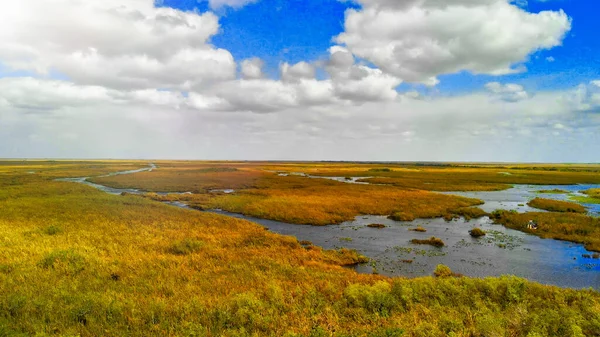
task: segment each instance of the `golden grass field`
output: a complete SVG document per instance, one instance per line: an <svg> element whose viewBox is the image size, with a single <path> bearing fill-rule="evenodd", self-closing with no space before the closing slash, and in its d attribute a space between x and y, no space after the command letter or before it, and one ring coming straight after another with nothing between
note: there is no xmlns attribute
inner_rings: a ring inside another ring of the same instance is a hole
<svg viewBox="0 0 600 337"><path fill-rule="evenodd" d="M545 286L514 277L478 279L455 277L443 267L438 268L438 277L408 279L360 274L341 266L361 261L361 257L351 250L325 251L317 247L301 245L295 238L276 235L253 223L228 217L172 207L150 199L133 196L113 196L83 185L52 180L61 177L91 176L147 166L145 162L11 162L0 163L0 332L0 336L332 336L344 337L365 336L600 336L600 293L590 290L576 290ZM214 188L230 188L219 178L203 180L203 174L211 177L242 172L242 178L234 180L239 192L231 196L203 193L199 203L209 205L226 204L288 217L286 208L301 203L290 214L299 214L301 208L315 208L317 219L329 209L347 205L343 211L319 219L342 219L349 215L380 210L387 212L408 204L417 216L442 214L450 208L474 203L468 200L389 186L363 186L292 177L281 184L259 169L263 164L173 163L178 168L162 174L164 162L157 171L109 178L132 187L185 187L186 181L193 179L199 191ZM182 170L200 170L217 167L235 167L238 171L207 170L187 175ZM185 177L178 181L167 177L180 173ZM539 217L552 217L555 213L540 213ZM586 216L564 213L565 218Z"/></svg>
<svg viewBox="0 0 600 337"><path fill-rule="evenodd" d="M583 214L587 213L586 208L577 203L571 202L554 200L550 199L540 198L535 198L528 202L528 206L552 212L562 212L579 213Z"/></svg>

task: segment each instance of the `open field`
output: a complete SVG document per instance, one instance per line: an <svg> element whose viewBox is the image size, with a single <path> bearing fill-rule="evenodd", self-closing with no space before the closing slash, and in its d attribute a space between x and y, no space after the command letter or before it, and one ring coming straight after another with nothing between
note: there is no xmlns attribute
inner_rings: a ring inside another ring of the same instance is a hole
<svg viewBox="0 0 600 337"><path fill-rule="evenodd" d="M302 245L294 238L274 234L253 223L224 216L181 209L136 196L112 196L84 185L52 181L57 177L103 174L112 171L144 167L145 163L93 163L45 164L37 168L38 174L26 173L31 168L3 165L0 175L0 303L0 336L328 336L600 336L600 294L590 290L573 290L541 285L514 277L476 279L449 276L452 272L440 267L439 277L408 279L361 274L342 267L362 260L358 254L348 250L326 251L308 244ZM369 212L391 213L395 208L406 208L415 216L441 216L450 209L478 203L468 199L386 186L351 185L320 179L266 175L253 164L230 170L196 172L168 186L170 172L155 184L166 187L183 186L189 179L197 179L198 190L212 189L198 176L242 173L243 179L251 182L234 195L204 193L197 195L168 196L163 198L196 198L199 206L229 205L273 216L298 219L298 224L313 216L323 222ZM540 224L555 219L563 225L575 221L590 221L583 229L598 227L597 220L577 214L536 213L523 218L534 216ZM115 177L136 185L138 177L161 171L161 163L154 172ZM520 221L509 214L502 221L516 224ZM198 170L197 165L185 163L186 169ZM584 235L599 237L595 230Z"/></svg>

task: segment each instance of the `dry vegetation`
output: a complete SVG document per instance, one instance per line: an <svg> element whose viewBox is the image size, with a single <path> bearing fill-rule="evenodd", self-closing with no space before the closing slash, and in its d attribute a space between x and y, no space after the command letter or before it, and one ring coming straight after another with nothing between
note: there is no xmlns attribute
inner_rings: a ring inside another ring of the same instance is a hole
<svg viewBox="0 0 600 337"><path fill-rule="evenodd" d="M361 275L338 267L349 253L323 252L317 248L303 249L295 239L271 234L254 224L224 217L181 210L138 198L110 196L75 184L38 182L34 184L9 188L3 192L20 197L3 200L0 227L3 235L0 280L2 313L0 320L3 334L109 336L129 335L138 336L190 335L225 336L267 335L278 336L314 336L334 334L338 336L390 336L403 330L412 335L432 334L440 336L450 332L465 336L477 332L523 335L535 330L545 335L557 335L562 322L573 320L567 327L591 333L600 331L596 324L600 297L594 292L566 290L538 285L514 278L481 280L473 279L441 279L393 280L377 276ZM547 310L561 314L553 322L546 318L543 324L537 322L534 314L516 317L510 314L524 308L533 313ZM552 299L559 294L568 300L569 308L556 305ZM60 226L63 233L47 234L47 226ZM466 320L476 308L486 308L473 320Z"/></svg>
<svg viewBox="0 0 600 337"><path fill-rule="evenodd" d="M121 170L120 164L81 163L61 169L40 167L40 175L26 173L27 168L3 167L0 176L0 336L276 336L299 337L333 336L340 337L371 336L600 336L600 294L590 290L576 290L545 286L514 277L478 279L447 277L454 275L448 268L438 267L435 272L440 278L392 279L376 275L362 275L341 267L365 260L351 250L325 251L306 242L302 245L294 238L272 234L256 224L228 217L180 209L136 196L112 196L82 185L51 181L54 177L91 175L91 171ZM298 186L299 199L283 200L283 206L304 201L303 207L309 207L316 193L322 202L347 192L333 183L334 194L322 194L323 186ZM429 192L410 192L402 197L416 197L416 211L427 202L448 203L431 214L443 211L460 200L434 198ZM278 190L268 185L259 185L248 194L265 192L258 200L293 196L293 188ZM366 190L350 188L351 194L342 202L376 191L367 186ZM579 214L557 214L564 218L592 219ZM225 196L208 196L206 202L213 202ZM552 213L535 213L539 221ZM394 195L391 186L380 197ZM338 208L340 200L326 205ZM265 208L277 204L261 203ZM293 186L297 180L286 180Z"/></svg>
<svg viewBox="0 0 600 337"><path fill-rule="evenodd" d="M244 189L254 187L258 180L272 174L259 170L246 167L242 167L238 164L232 163L225 163L221 164L213 163L181 166L179 165L172 166L168 164L160 164L159 169L148 172L137 173L134 177L127 175L121 175L109 177L95 178L90 179L92 182L117 188L134 188L146 191L161 192L182 192L205 193L217 189Z"/></svg>
<svg viewBox="0 0 600 337"><path fill-rule="evenodd" d="M534 234L544 238L551 238L585 244L585 249L600 252L600 218L588 216L583 214L573 213L562 213L552 212L544 213L540 212L519 214L521 213L502 211L496 211L492 215L496 222L510 228ZM530 219L536 221L538 225L538 229L528 229L527 225Z"/></svg>
<svg viewBox="0 0 600 337"><path fill-rule="evenodd" d="M441 247L445 246L445 243L441 239L434 237L432 237L428 239L413 239L412 238L411 243L415 244L426 245L431 245L437 247Z"/></svg>
<svg viewBox="0 0 600 337"><path fill-rule="evenodd" d="M585 213L587 212L586 208L576 203L549 199L539 198L535 198L527 203L528 206L552 212L557 212L580 213Z"/></svg>
<svg viewBox="0 0 600 337"><path fill-rule="evenodd" d="M481 237L486 235L485 231L484 231L481 229L476 227L469 231L469 233L471 236L476 238Z"/></svg>

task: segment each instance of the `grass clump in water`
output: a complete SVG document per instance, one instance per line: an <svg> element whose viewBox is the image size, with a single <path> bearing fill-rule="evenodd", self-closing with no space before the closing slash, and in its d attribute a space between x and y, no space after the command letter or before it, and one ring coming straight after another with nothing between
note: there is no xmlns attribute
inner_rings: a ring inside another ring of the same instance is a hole
<svg viewBox="0 0 600 337"><path fill-rule="evenodd" d="M536 198L528 202L528 206L553 212L579 213L585 213L587 212L586 208L576 203L570 202L539 198Z"/></svg>
<svg viewBox="0 0 600 337"><path fill-rule="evenodd" d="M441 239L434 237L430 237L432 238L422 240L418 239L413 239L412 238L411 243L416 244L424 244L431 245L437 247L441 247L445 246L445 244L442 239Z"/></svg>
<svg viewBox="0 0 600 337"><path fill-rule="evenodd" d="M417 226L419 227L409 229L410 231L421 232L427 232L427 229L426 229L421 226Z"/></svg>
<svg viewBox="0 0 600 337"><path fill-rule="evenodd" d="M535 191L535 193L542 194L566 194L569 192L567 191L566 191L558 189L554 189L550 190L543 190Z"/></svg>
<svg viewBox="0 0 600 337"><path fill-rule="evenodd" d="M473 228L473 229L469 231L469 233L471 236L476 238L481 237L486 235L485 231L479 228Z"/></svg>
<svg viewBox="0 0 600 337"><path fill-rule="evenodd" d="M452 270L447 266L442 264L438 264L434 272L434 276L441 278L456 277L460 277L463 275L456 273L452 272Z"/></svg>
<svg viewBox="0 0 600 337"><path fill-rule="evenodd" d="M186 239L173 243L169 248L169 252L176 255L188 255L199 251L204 246L204 242L194 239L186 238Z"/></svg>
<svg viewBox="0 0 600 337"><path fill-rule="evenodd" d="M370 224L366 226L370 228L375 228L379 229L386 228L386 225L380 224Z"/></svg>

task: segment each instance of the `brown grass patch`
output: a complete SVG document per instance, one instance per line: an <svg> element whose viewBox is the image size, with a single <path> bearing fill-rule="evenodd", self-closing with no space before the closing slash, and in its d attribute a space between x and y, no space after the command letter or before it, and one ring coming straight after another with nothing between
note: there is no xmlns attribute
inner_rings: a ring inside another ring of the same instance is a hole
<svg viewBox="0 0 600 337"><path fill-rule="evenodd" d="M432 237L428 239L422 239L424 240L418 239L413 239L412 238L411 243L415 244L426 245L431 245L437 247L441 247L445 246L445 244L442 239L436 238L437 237Z"/></svg>
<svg viewBox="0 0 600 337"><path fill-rule="evenodd" d="M536 198L526 203L531 207L546 210L552 212L582 213L587 213L586 208L576 203L571 202L554 200L541 198Z"/></svg>

